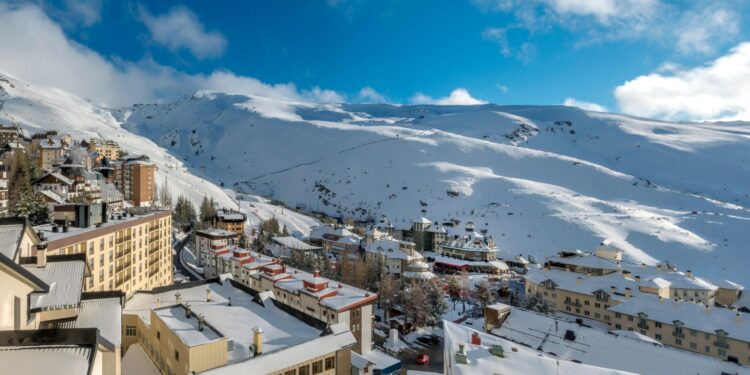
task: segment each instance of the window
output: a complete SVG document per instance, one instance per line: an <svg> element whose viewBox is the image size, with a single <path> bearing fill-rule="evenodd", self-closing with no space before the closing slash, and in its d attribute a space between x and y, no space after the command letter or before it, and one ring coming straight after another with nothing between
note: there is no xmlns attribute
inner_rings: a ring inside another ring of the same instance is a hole
<svg viewBox="0 0 750 375"><path fill-rule="evenodd" d="M718 353L720 357L725 357L726 355L726 351L723 349L718 349Z"/></svg>
<svg viewBox="0 0 750 375"><path fill-rule="evenodd" d="M157 339L160 339L160 331L157 331L156 334Z"/></svg>
<svg viewBox="0 0 750 375"><path fill-rule="evenodd" d="M622 328L621 324L615 324L615 328L618 330L621 330Z"/></svg>
<svg viewBox="0 0 750 375"><path fill-rule="evenodd" d="M621 313L615 313L615 317L617 318L621 318Z"/></svg>
<svg viewBox="0 0 750 375"><path fill-rule="evenodd" d="M628 321L633 321L634 320L633 316L628 316Z"/></svg>
<svg viewBox="0 0 750 375"><path fill-rule="evenodd" d="M335 368L335 358L332 356L325 359L325 370L327 370Z"/></svg>
<svg viewBox="0 0 750 375"><path fill-rule="evenodd" d="M654 325L655 323L655 327L660 328L662 327L662 323L660 322L655 322Z"/></svg>
<svg viewBox="0 0 750 375"><path fill-rule="evenodd" d="M693 342L691 342L690 345L690 349L693 350L697 350L697 344Z"/></svg>
<svg viewBox="0 0 750 375"><path fill-rule="evenodd" d="M179 352L176 350L175 349L174 356L176 361L179 361Z"/></svg>
<svg viewBox="0 0 750 375"><path fill-rule="evenodd" d="M584 303L586 306L590 305L590 302L588 301L584 301Z"/></svg>
<svg viewBox="0 0 750 375"><path fill-rule="evenodd" d="M136 336L136 327L134 326L126 326L125 328L125 332L126 336Z"/></svg>
<svg viewBox="0 0 750 375"><path fill-rule="evenodd" d="M296 375L296 370L292 369L294 370L289 370L285 372L284 371L284 375Z"/></svg>
<svg viewBox="0 0 750 375"><path fill-rule="evenodd" d="M655 333L655 338L658 340L662 340L662 335L657 333L656 335Z"/></svg>
<svg viewBox="0 0 750 375"><path fill-rule="evenodd" d="M310 373L310 369L309 365L305 365L298 368L298 375L309 375Z"/></svg>
<svg viewBox="0 0 750 375"><path fill-rule="evenodd" d="M710 348L709 346L705 346L705 351L706 353L710 353Z"/></svg>
<svg viewBox="0 0 750 375"><path fill-rule="evenodd" d="M599 303L595 303L595 307L598 308L602 307L601 306L601 304Z"/></svg>
<svg viewBox="0 0 750 375"><path fill-rule="evenodd" d="M321 361L317 361L312 364L312 368L313 374L318 374L323 372L323 362Z"/></svg>
<svg viewBox="0 0 750 375"><path fill-rule="evenodd" d="M675 338L675 344L681 346L682 344L682 340L678 338Z"/></svg>

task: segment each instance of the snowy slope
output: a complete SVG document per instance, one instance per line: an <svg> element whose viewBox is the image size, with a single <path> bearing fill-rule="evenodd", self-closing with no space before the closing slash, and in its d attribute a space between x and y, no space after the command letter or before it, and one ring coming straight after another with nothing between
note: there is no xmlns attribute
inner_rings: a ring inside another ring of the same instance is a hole
<svg viewBox="0 0 750 375"><path fill-rule="evenodd" d="M625 250L632 261L651 263L665 259L713 277L729 277L750 286L750 278L743 266L750 259L746 251L750 221L748 186L750 175L747 159L750 154L750 127L746 124L676 124L555 106L453 106L323 105L266 99L259 97L203 92L167 104L137 106L114 113L125 122L124 128L147 137L181 157L187 167L229 187L272 196L289 204L362 219L387 214L393 220L407 220L423 214L434 219L456 218L473 221L481 228L487 228L504 251L542 256L567 248L591 249L606 237Z"/></svg>
<svg viewBox="0 0 750 375"><path fill-rule="evenodd" d="M120 123L109 110L101 108L71 94L52 88L29 84L11 76L0 74L0 124L19 124L31 134L41 129L56 130L70 134L77 140L102 137L116 140L124 150L132 154L146 154L158 165L156 182L160 185L167 181L175 199L180 194L187 196L198 205L205 195L212 196L220 206L237 209L238 204L233 191L221 188L212 182L198 176L201 171L189 171L181 161L173 156L163 148L147 138L132 133L122 128ZM265 203L261 203L251 209L246 202L241 202L243 210L248 213L250 224L259 225L259 216L266 219L275 215L282 225L287 225L291 233L298 232L302 234L309 233L310 227L318 224L316 220L290 211L275 213L281 208ZM244 199L262 200L261 198L249 196Z"/></svg>

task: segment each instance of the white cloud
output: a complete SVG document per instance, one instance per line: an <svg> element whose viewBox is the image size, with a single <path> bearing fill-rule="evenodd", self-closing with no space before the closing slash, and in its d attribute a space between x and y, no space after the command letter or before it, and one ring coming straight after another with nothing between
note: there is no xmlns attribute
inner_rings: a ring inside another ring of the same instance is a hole
<svg viewBox="0 0 750 375"><path fill-rule="evenodd" d="M435 99L418 91L411 99L412 104L426 104L449 105L477 105L486 104L489 102L472 97L466 89L462 88L455 88L448 97L439 98Z"/></svg>
<svg viewBox="0 0 750 375"><path fill-rule="evenodd" d="M661 0L473 0L481 10L505 13L514 16L513 21L501 27L487 28L481 35L486 39L499 43L502 55L513 56L527 44L532 44L537 35L561 29L574 34L575 45L580 46L615 40L638 40L661 43L675 48L680 53L713 53L716 46L736 40L740 33L741 13L731 8L730 4L738 4L729 0L699 1L677 4ZM523 30L528 34L511 44L508 39L508 31Z"/></svg>
<svg viewBox="0 0 750 375"><path fill-rule="evenodd" d="M201 59L221 56L226 46L226 40L221 33L214 31L207 31L196 15L189 8L182 6L177 6L170 9L166 14L153 16L145 7L139 6L138 17L147 27L153 41L173 51L188 49L196 58Z"/></svg>
<svg viewBox="0 0 750 375"><path fill-rule="evenodd" d="M691 68L672 67L670 71L639 76L623 84L615 89L614 94L620 108L623 112L641 116L678 120L750 119L750 42L744 42L730 50L726 55L702 66Z"/></svg>
<svg viewBox="0 0 750 375"><path fill-rule="evenodd" d="M102 6L101 0L65 0L64 2L66 10L78 21L83 24L83 26L89 27L100 22L101 18Z"/></svg>
<svg viewBox="0 0 750 375"><path fill-rule="evenodd" d="M0 23L4 29L0 34L0 45L3 51L0 55L0 71L31 82L59 88L96 102L112 106L122 106L134 103L156 102L174 98L200 90L213 90L231 93L256 95L291 100L333 102L342 100L343 96L332 91L316 88L301 91L292 83L268 84L251 77L238 76L229 71L218 70L206 75L199 74L191 75L146 59L136 62L127 61L116 58L110 60L89 49L66 38L59 24L53 21L36 6L30 5L15 7L0 3Z"/></svg>
<svg viewBox="0 0 750 375"><path fill-rule="evenodd" d="M580 101L575 99L571 97L569 97L564 100L563 105L567 106L576 107L586 110L592 111L603 112L607 112L607 107L592 102Z"/></svg>
<svg viewBox="0 0 750 375"><path fill-rule="evenodd" d="M358 92L357 97L358 101L365 103L387 103L388 101L386 97L375 90L371 87L368 86L363 88Z"/></svg>
<svg viewBox="0 0 750 375"><path fill-rule="evenodd" d="M509 91L509 87L506 85L499 83L497 83L496 86L500 92L501 91L502 93L506 93Z"/></svg>

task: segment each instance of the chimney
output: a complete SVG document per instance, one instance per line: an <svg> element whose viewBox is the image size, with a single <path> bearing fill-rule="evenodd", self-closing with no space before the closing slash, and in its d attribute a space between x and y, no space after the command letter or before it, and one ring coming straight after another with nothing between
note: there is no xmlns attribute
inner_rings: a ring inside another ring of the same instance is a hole
<svg viewBox="0 0 750 375"><path fill-rule="evenodd" d="M228 296L227 298L228 306L232 306L232 301L231 296Z"/></svg>
<svg viewBox="0 0 750 375"><path fill-rule="evenodd" d="M641 263L640 266L641 269L645 269L646 268L646 264L645 263Z"/></svg>
<svg viewBox="0 0 750 375"><path fill-rule="evenodd" d="M177 304L181 303L181 294L180 292L176 292L174 295L175 297L175 301Z"/></svg>
<svg viewBox="0 0 750 375"><path fill-rule="evenodd" d="M36 264L38 268L42 268L46 266L47 257L46 250L47 246L46 243L41 243L37 245L37 251Z"/></svg>
<svg viewBox="0 0 750 375"><path fill-rule="evenodd" d="M207 287L206 290L206 302L211 302L211 289Z"/></svg>
<svg viewBox="0 0 750 375"><path fill-rule="evenodd" d="M316 269L316 271L315 269L313 274L315 278L320 277L320 271Z"/></svg>
<svg viewBox="0 0 750 375"><path fill-rule="evenodd" d="M711 310L709 305L707 303L705 306L705 312L706 314L710 314Z"/></svg>
<svg viewBox="0 0 750 375"><path fill-rule="evenodd" d="M481 337L480 337L478 332L473 332L471 338L471 344L473 345L480 346L481 344Z"/></svg>
<svg viewBox="0 0 750 375"><path fill-rule="evenodd" d="M40 240L43 241L45 240L45 236L43 231L42 233L41 229L40 231L37 231L37 234Z"/></svg>
<svg viewBox="0 0 750 375"><path fill-rule="evenodd" d="M615 286L611 286L610 288L611 294L614 294L616 291L617 290Z"/></svg>
<svg viewBox="0 0 750 375"><path fill-rule="evenodd" d="M663 303L664 302L664 298L661 296L659 296L659 303Z"/></svg>
<svg viewBox="0 0 750 375"><path fill-rule="evenodd" d="M63 232L66 233L68 232L69 226L68 222L66 219L63 223Z"/></svg>
<svg viewBox="0 0 750 375"><path fill-rule="evenodd" d="M263 351L263 331L261 327L256 326L253 330L253 334L254 354L256 356L261 355Z"/></svg>
<svg viewBox="0 0 750 375"><path fill-rule="evenodd" d="M161 299L162 298L158 297L156 303L157 307L160 307L161 303Z"/></svg>
<svg viewBox="0 0 750 375"><path fill-rule="evenodd" d="M640 283L641 279L641 277L637 275L635 277L635 281L638 283Z"/></svg>
<svg viewBox="0 0 750 375"><path fill-rule="evenodd" d="M687 270L686 273L687 277L691 279L693 279L693 274L691 270Z"/></svg>
<svg viewBox="0 0 750 375"><path fill-rule="evenodd" d="M192 314L191 307L191 306L189 302L186 305L185 303L185 308L186 318L190 319Z"/></svg>
<svg viewBox="0 0 750 375"><path fill-rule="evenodd" d="M628 287L625 288L625 293L624 293L626 298L628 299L631 298L631 289Z"/></svg>
<svg viewBox="0 0 750 375"><path fill-rule="evenodd" d="M203 314L200 314L198 317L198 325L199 331L203 331L204 329L205 323L205 319Z"/></svg>
<svg viewBox="0 0 750 375"><path fill-rule="evenodd" d="M740 312L736 312L735 319L737 323L741 323L742 321L741 313Z"/></svg>
<svg viewBox="0 0 750 375"><path fill-rule="evenodd" d="M576 280L576 284L580 284L582 283L582 279L581 277L577 277Z"/></svg>

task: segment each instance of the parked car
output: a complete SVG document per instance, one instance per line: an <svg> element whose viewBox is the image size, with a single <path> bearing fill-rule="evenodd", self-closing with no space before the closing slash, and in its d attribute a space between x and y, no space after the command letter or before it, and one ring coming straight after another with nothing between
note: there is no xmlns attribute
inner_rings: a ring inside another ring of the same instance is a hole
<svg viewBox="0 0 750 375"><path fill-rule="evenodd" d="M431 344L436 345L440 344L441 340L441 337L433 334L428 334L430 335L426 335L429 339Z"/></svg>
<svg viewBox="0 0 750 375"><path fill-rule="evenodd" d="M424 353L417 355L415 362L420 365L425 365L429 363L429 355L425 353Z"/></svg>
<svg viewBox="0 0 750 375"><path fill-rule="evenodd" d="M422 335L424 336L419 336L417 339L420 343L428 345L432 345L433 343L432 339L431 339L430 335Z"/></svg>

